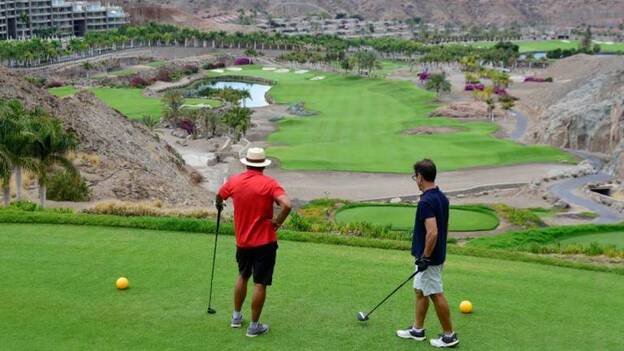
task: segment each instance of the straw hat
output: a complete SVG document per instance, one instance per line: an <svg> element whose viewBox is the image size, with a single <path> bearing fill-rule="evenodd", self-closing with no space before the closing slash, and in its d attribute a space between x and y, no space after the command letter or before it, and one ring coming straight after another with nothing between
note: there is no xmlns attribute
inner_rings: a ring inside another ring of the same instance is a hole
<svg viewBox="0 0 624 351"><path fill-rule="evenodd" d="M241 163L247 166L254 167L262 168L267 167L271 164L271 161L266 159L265 149L261 148L249 148L246 157L239 160Z"/></svg>

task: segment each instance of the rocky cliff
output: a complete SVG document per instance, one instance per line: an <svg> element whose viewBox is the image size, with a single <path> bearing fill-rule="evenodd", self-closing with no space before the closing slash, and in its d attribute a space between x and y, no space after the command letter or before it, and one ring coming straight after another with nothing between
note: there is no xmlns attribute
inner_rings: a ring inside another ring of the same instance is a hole
<svg viewBox="0 0 624 351"><path fill-rule="evenodd" d="M116 111L106 106L88 91L81 91L74 96L58 99L24 80L21 75L0 67L0 98L9 99L18 99L28 108L40 107L61 120L66 128L76 133L79 139L79 150L74 162L91 187L94 200L115 199L130 201L143 200L160 200L170 205L179 206L201 206L209 204L210 198L207 191L192 183L183 161L168 145L139 123L132 122Z"/></svg>
<svg viewBox="0 0 624 351"><path fill-rule="evenodd" d="M534 103L536 107L537 122L533 129L530 137L534 142L551 144L555 146L606 154L610 159L607 169L614 174L624 178L624 57L601 57L577 56L560 62L551 67L545 75L554 75L556 84L542 86L531 94L524 102Z"/></svg>

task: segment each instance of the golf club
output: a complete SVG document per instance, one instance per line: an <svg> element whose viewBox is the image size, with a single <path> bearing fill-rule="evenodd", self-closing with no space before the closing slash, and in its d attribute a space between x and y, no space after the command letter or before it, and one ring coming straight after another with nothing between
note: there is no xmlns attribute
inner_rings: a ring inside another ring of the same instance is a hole
<svg viewBox="0 0 624 351"><path fill-rule="evenodd" d="M363 312L359 312L357 313L357 317L358 321L363 322L368 320L370 315L379 307L393 295L401 288L412 279L414 278L414 277L418 272L418 270L413 273L403 282L388 295L371 310L367 313Z"/></svg>
<svg viewBox="0 0 624 351"><path fill-rule="evenodd" d="M219 208L218 211L216 226L216 230L214 246L213 254L212 267L210 282L209 304L208 306L207 313L210 314L215 314L216 310L212 308L211 304L212 298L213 282L215 267L217 247L217 242L219 233L220 223L222 208Z"/></svg>

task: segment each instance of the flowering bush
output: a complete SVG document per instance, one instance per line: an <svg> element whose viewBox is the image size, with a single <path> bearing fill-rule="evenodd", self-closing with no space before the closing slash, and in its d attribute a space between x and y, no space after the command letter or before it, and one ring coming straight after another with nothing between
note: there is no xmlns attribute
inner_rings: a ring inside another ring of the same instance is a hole
<svg viewBox="0 0 624 351"><path fill-rule="evenodd" d="M418 78L419 76L420 81L424 81L428 80L431 76L431 74L429 72L426 71L418 73Z"/></svg>
<svg viewBox="0 0 624 351"><path fill-rule="evenodd" d="M195 125L193 121L188 119L185 119L178 123L178 127L184 130L190 135L194 134L195 130Z"/></svg>
<svg viewBox="0 0 624 351"><path fill-rule="evenodd" d="M137 76L132 77L129 81L129 85L134 88L143 88L150 84L148 82L148 81L142 77L137 75Z"/></svg>
<svg viewBox="0 0 624 351"><path fill-rule="evenodd" d="M234 63L236 65L248 65L253 63L253 62L250 58L244 57L240 57L236 59Z"/></svg>
<svg viewBox="0 0 624 351"><path fill-rule="evenodd" d="M527 76L526 78L525 76L524 82L535 82L539 83L548 82L553 82L553 78L552 77L542 78L531 76Z"/></svg>
<svg viewBox="0 0 624 351"><path fill-rule="evenodd" d="M465 91L474 91L476 90L483 91L485 88L484 84L480 83L472 84L473 83L469 83L465 85Z"/></svg>
<svg viewBox="0 0 624 351"><path fill-rule="evenodd" d="M495 86L493 91L494 93L495 94L501 96L507 96L508 94L505 88L501 87Z"/></svg>

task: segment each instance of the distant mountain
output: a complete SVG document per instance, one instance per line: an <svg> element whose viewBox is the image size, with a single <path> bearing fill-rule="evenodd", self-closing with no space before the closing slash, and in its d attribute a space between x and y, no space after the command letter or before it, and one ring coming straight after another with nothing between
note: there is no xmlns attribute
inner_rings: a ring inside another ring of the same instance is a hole
<svg viewBox="0 0 624 351"><path fill-rule="evenodd" d="M321 13L327 13L333 16L338 13L346 13L350 15L360 15L368 19L389 19L393 18L404 19L420 16L426 22L445 23L509 25L515 23L522 25L539 25L574 26L585 24L616 27L624 22L624 0L403 0L232 0L123 0L119 2L146 4L144 3L171 5L188 10L208 10L213 13L234 13L240 8L267 11L275 16L294 16Z"/></svg>

